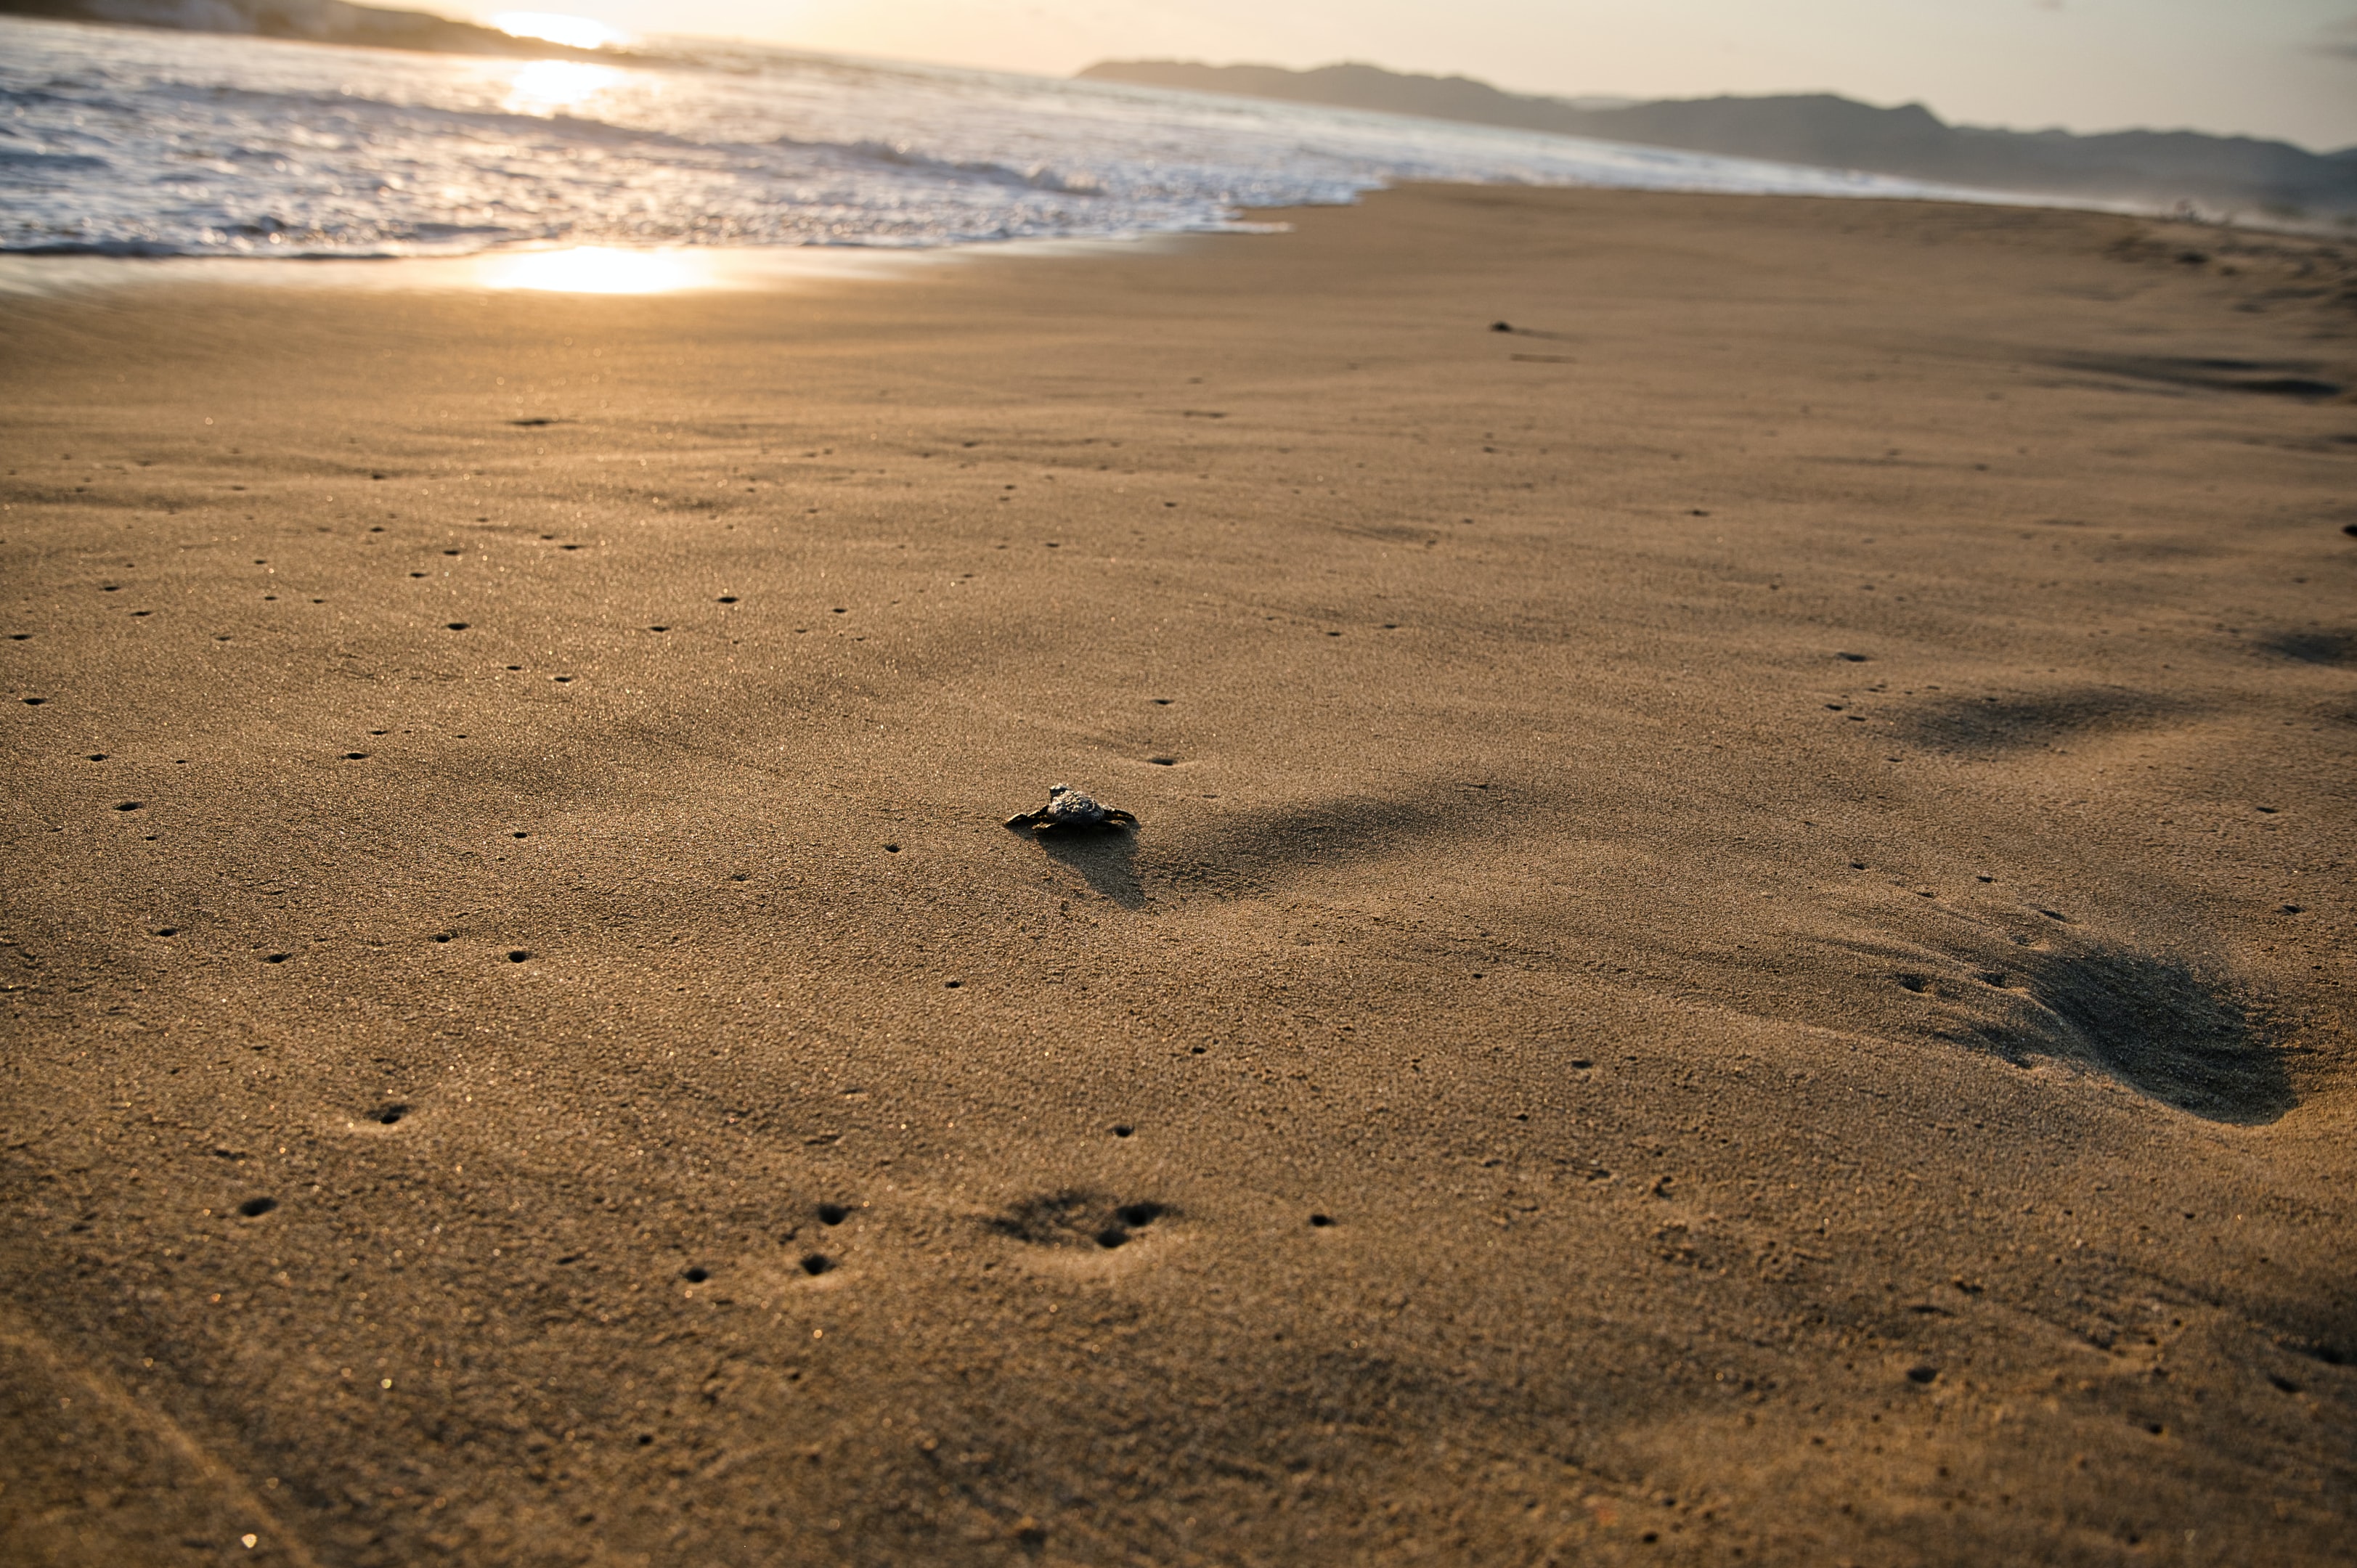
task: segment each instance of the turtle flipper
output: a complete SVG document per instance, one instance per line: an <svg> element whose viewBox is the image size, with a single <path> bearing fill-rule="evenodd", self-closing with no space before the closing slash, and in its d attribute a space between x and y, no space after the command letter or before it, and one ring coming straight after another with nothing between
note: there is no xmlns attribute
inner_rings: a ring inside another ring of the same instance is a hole
<svg viewBox="0 0 2357 1568"><path fill-rule="evenodd" d="M1039 823L1044 818L1045 812L1026 812L1017 814L1006 820L1005 826L1010 829L1019 829L1032 827Z"/></svg>
<svg viewBox="0 0 2357 1568"><path fill-rule="evenodd" d="M1115 825L1132 827L1138 825L1137 821L1134 814L1123 810L1108 810L1103 820L1104 825L1112 826Z"/></svg>

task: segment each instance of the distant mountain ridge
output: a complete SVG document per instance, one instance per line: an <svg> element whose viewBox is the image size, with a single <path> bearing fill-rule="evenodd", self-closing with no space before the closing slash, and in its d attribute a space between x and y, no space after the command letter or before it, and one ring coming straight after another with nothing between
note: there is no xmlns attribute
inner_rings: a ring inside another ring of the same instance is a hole
<svg viewBox="0 0 2357 1568"><path fill-rule="evenodd" d="M602 53L515 37L498 29L424 13L355 5L343 0L0 0L0 15L253 36L344 45L462 53L536 57L603 58Z"/></svg>
<svg viewBox="0 0 2357 1568"><path fill-rule="evenodd" d="M2189 132L2129 132L2080 135L2060 131L2021 132L1949 125L1919 103L1886 110L1831 94L1709 98L1610 105L1506 92L1475 79L1404 74L1361 63L1297 71L1275 67L1143 60L1101 62L1078 73L1083 80L1283 100L1577 135L1602 140L1886 174L1986 189L2172 206L2185 201L2206 212L2357 220L2357 147L2321 155L2281 142Z"/></svg>

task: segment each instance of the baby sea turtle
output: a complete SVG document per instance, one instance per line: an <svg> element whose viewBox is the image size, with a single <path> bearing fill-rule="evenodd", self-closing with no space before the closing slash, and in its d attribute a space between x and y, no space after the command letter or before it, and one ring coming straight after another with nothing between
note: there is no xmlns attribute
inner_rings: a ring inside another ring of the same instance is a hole
<svg viewBox="0 0 2357 1568"><path fill-rule="evenodd" d="M1050 786L1049 804L1039 811L1017 814L1008 819L1006 825L1010 828L1092 830L1136 825L1137 820L1130 812L1105 807L1069 784L1058 783Z"/></svg>

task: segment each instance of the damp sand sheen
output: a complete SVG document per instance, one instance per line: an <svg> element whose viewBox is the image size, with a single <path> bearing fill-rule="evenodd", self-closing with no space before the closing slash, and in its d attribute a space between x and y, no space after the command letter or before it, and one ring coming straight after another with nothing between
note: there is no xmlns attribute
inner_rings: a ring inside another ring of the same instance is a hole
<svg viewBox="0 0 2357 1568"><path fill-rule="evenodd" d="M2332 246L2092 215L1902 203L1411 186L1250 234L726 289L268 288L199 273L5 300L5 1176L0 1557L38 1563L2334 1563L2357 1531L2349 934L2357 693L2357 368ZM1134 832L1010 832L1057 780L1136 816Z"/></svg>

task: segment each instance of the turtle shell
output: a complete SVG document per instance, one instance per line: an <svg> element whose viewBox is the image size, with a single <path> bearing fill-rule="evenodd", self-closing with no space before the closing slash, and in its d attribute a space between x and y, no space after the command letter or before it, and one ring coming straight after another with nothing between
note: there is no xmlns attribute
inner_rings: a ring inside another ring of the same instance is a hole
<svg viewBox="0 0 2357 1568"><path fill-rule="evenodd" d="M1051 786L1049 802L1043 814L1051 822L1060 825L1081 827L1100 825L1108 817L1108 809L1080 790L1067 784Z"/></svg>

